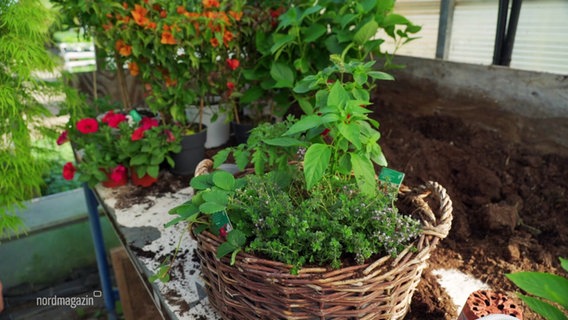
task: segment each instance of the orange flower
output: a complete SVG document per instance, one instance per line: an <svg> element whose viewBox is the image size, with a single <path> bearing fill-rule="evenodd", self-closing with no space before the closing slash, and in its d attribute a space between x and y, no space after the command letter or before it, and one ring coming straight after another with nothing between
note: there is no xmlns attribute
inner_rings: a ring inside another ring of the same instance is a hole
<svg viewBox="0 0 568 320"><path fill-rule="evenodd" d="M122 5L124 9L128 9L128 3L124 2L123 1Z"/></svg>
<svg viewBox="0 0 568 320"><path fill-rule="evenodd" d="M171 32L167 31L164 31L162 32L161 43L163 44L167 44L174 45L177 43ZM165 30L165 28L163 29Z"/></svg>
<svg viewBox="0 0 568 320"><path fill-rule="evenodd" d="M155 22L149 22L147 26L145 27L149 29L155 30L157 26Z"/></svg>
<svg viewBox="0 0 568 320"><path fill-rule="evenodd" d="M105 31L107 31L111 29L112 29L113 25L113 24L109 22L108 24L105 24L102 26Z"/></svg>
<svg viewBox="0 0 568 320"><path fill-rule="evenodd" d="M230 42L233 40L233 33L232 33L229 31L225 30L223 37L223 42L226 47L228 47Z"/></svg>
<svg viewBox="0 0 568 320"><path fill-rule="evenodd" d="M126 44L125 43L123 40L117 40L115 47L119 54L126 57L130 55L132 51L132 47Z"/></svg>
<svg viewBox="0 0 568 320"><path fill-rule="evenodd" d="M235 19L236 21L240 21L243 15L243 12L241 12L229 11L229 15Z"/></svg>
<svg viewBox="0 0 568 320"><path fill-rule="evenodd" d="M203 0L202 3L205 9L206 8L210 8L214 7L215 8L219 8L220 4L218 0Z"/></svg>
<svg viewBox="0 0 568 320"><path fill-rule="evenodd" d="M165 10L161 10L160 13L160 17L162 18L166 18L167 16L167 12Z"/></svg>
<svg viewBox="0 0 568 320"><path fill-rule="evenodd" d="M186 14L187 12L188 11L184 8L186 7L180 6L178 6L177 9L177 13L180 14Z"/></svg>
<svg viewBox="0 0 568 320"><path fill-rule="evenodd" d="M126 17L123 17L122 21L125 23L128 23L129 22L131 18L128 16L124 16Z"/></svg>
<svg viewBox="0 0 568 320"><path fill-rule="evenodd" d="M141 26L148 24L149 20L146 16L148 12L148 10L141 6L137 4L135 6L135 10L131 11L131 14L137 24Z"/></svg>
<svg viewBox="0 0 568 320"><path fill-rule="evenodd" d="M219 40L218 42L217 38L211 38L210 41L211 45L215 48L219 46Z"/></svg>
<svg viewBox="0 0 568 320"><path fill-rule="evenodd" d="M130 74L135 77L136 76L139 74L139 67L136 62L130 62L128 66L129 70L130 70Z"/></svg>
<svg viewBox="0 0 568 320"><path fill-rule="evenodd" d="M164 75L164 80L167 87L176 86L177 84L177 80L172 80L169 75Z"/></svg>
<svg viewBox="0 0 568 320"><path fill-rule="evenodd" d="M164 25L163 27L163 31L170 31L171 29L171 27L167 25Z"/></svg>

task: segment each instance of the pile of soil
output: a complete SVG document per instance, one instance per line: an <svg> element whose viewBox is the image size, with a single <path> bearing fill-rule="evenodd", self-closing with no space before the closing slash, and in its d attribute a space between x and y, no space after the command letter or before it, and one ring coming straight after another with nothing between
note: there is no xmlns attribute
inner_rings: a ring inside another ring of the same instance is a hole
<svg viewBox="0 0 568 320"><path fill-rule="evenodd" d="M422 282L414 296L410 312L405 319L453 319L462 310L455 310L452 302L431 273L432 269L455 268L479 278L496 290L514 295L516 288L504 275L515 271L538 271L562 274L557 257L568 256L568 183L566 174L568 170L568 140L560 141L557 133L566 129L567 119L528 119L504 111L498 106L478 97L465 96L442 97L429 87L402 87L398 84L382 86L376 94L374 115L381 123L382 136L380 143L389 162L389 167L406 173L405 183L412 186L430 180L437 181L445 187L453 202L454 221L450 234L439 246L430 259L430 268L425 270ZM542 319L524 307L525 319Z"/></svg>

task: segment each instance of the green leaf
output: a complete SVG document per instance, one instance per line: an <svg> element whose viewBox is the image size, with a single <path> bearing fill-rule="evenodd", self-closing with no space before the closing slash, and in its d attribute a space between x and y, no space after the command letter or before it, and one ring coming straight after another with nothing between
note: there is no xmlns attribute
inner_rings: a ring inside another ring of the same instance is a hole
<svg viewBox="0 0 568 320"><path fill-rule="evenodd" d="M335 82L330 91L327 104L330 105L338 106L343 103L345 103L348 99L349 101L349 95L343 86L339 81Z"/></svg>
<svg viewBox="0 0 568 320"><path fill-rule="evenodd" d="M358 149L361 149L360 131L357 125L353 123L350 124L340 123L338 125L339 132Z"/></svg>
<svg viewBox="0 0 568 320"><path fill-rule="evenodd" d="M130 161L130 165L133 166L137 166L145 164L149 163L148 162L148 155L144 154L137 154L137 155L133 157Z"/></svg>
<svg viewBox="0 0 568 320"><path fill-rule="evenodd" d="M208 202L213 202L226 206L228 202L228 193L224 191L216 189L212 190L203 192L203 199Z"/></svg>
<svg viewBox="0 0 568 320"><path fill-rule="evenodd" d="M558 303L568 310L568 279L562 277L557 275L550 274L539 272L520 272L506 275L513 283L526 292L539 297Z"/></svg>
<svg viewBox="0 0 568 320"><path fill-rule="evenodd" d="M302 110L306 115L310 115L313 114L313 107L311 103L307 99L303 98L302 98L297 99L297 100Z"/></svg>
<svg viewBox="0 0 568 320"><path fill-rule="evenodd" d="M276 81L274 88L293 88L295 78L293 69L286 64L279 62L277 62L272 64L270 72L271 77Z"/></svg>
<svg viewBox="0 0 568 320"><path fill-rule="evenodd" d="M308 116L304 116L288 129L284 134L285 135L291 135L305 131L312 128L317 127L322 124L322 120L320 116L316 115L310 115Z"/></svg>
<svg viewBox="0 0 568 320"><path fill-rule="evenodd" d="M362 45L370 39L376 35L379 27L378 23L374 20L370 20L357 31L353 37L354 42L360 45Z"/></svg>
<svg viewBox="0 0 568 320"><path fill-rule="evenodd" d="M386 26L391 26L399 24L402 25L411 25L411 23L408 19L401 15L397 14L389 14L383 21L383 25Z"/></svg>
<svg viewBox="0 0 568 320"><path fill-rule="evenodd" d="M568 272L568 259L564 259L560 257L559 259L562 267L564 270Z"/></svg>
<svg viewBox="0 0 568 320"><path fill-rule="evenodd" d="M351 158L351 162L353 170L358 186L362 193L369 195L373 195L376 191L376 182L374 168L371 162L368 158L361 157L358 153L350 153Z"/></svg>
<svg viewBox="0 0 568 320"><path fill-rule="evenodd" d="M246 237L244 233L239 230L235 229L232 230L232 231L227 234L227 241L236 247L242 247L246 242Z"/></svg>
<svg viewBox="0 0 568 320"><path fill-rule="evenodd" d="M372 147L372 148L370 156L372 161L381 166L385 167L389 164L388 163L385 156L384 155L380 146L376 144Z"/></svg>
<svg viewBox="0 0 568 320"><path fill-rule="evenodd" d="M213 187L213 183L212 179L211 174L206 174L204 175L196 176L191 179L190 184L191 187L197 190L202 190Z"/></svg>
<svg viewBox="0 0 568 320"><path fill-rule="evenodd" d="M536 298L520 294L516 295L527 304L529 308L543 317L548 320L567 320L568 318L564 315L562 311L546 302L540 300Z"/></svg>
<svg viewBox="0 0 568 320"><path fill-rule="evenodd" d="M378 71L370 71L369 70L368 75L374 79L381 80L395 80L393 76L387 73L382 72Z"/></svg>
<svg viewBox="0 0 568 320"><path fill-rule="evenodd" d="M188 217L197 213L199 213L199 209L196 205L191 202L187 202L179 206L173 208L169 210L168 214L173 215L178 215L184 218Z"/></svg>
<svg viewBox="0 0 568 320"><path fill-rule="evenodd" d="M229 242L225 242L218 246L216 256L219 259L234 251L238 249L238 247L236 247L230 243Z"/></svg>
<svg viewBox="0 0 568 320"><path fill-rule="evenodd" d="M276 146L286 147L297 146L301 146L305 144L303 141L296 139L288 137L277 137L279 138L274 138L265 140L264 142L269 145Z"/></svg>
<svg viewBox="0 0 568 320"><path fill-rule="evenodd" d="M263 91L261 87L257 86L252 86L247 90L246 90L240 98L239 101L241 103L247 104L255 101L262 97L264 91Z"/></svg>
<svg viewBox="0 0 568 320"><path fill-rule="evenodd" d="M230 155L231 149L229 148L225 148L227 149L223 149L216 153L213 157L214 165L213 163L214 168L217 168L227 160L229 153Z"/></svg>
<svg viewBox="0 0 568 320"><path fill-rule="evenodd" d="M236 164L239 169L239 170L243 171L245 169L249 162L250 153L247 151L239 151L234 154Z"/></svg>
<svg viewBox="0 0 568 320"><path fill-rule="evenodd" d="M234 176L230 173L225 171L216 171L213 175L212 179L215 186L216 186L224 190L230 191L234 189L235 180Z"/></svg>
<svg viewBox="0 0 568 320"><path fill-rule="evenodd" d="M294 41L294 36L290 34L282 35L284 34L274 34L273 38L274 42L274 43L270 50L272 54L274 54L280 49L284 46Z"/></svg>
<svg viewBox="0 0 568 320"><path fill-rule="evenodd" d="M346 26L358 16L355 14L346 14L341 17L340 24L342 29L345 29ZM374 3L375 0L373 0Z"/></svg>
<svg viewBox="0 0 568 320"><path fill-rule="evenodd" d="M152 166L148 166L147 169L147 174L151 176L153 178L157 178L159 174L159 165L154 165Z"/></svg>
<svg viewBox="0 0 568 320"><path fill-rule="evenodd" d="M305 43L308 43L316 41L318 39L327 32L327 28L324 25L316 24L315 23L310 25L307 29L304 29L304 39Z"/></svg>
<svg viewBox="0 0 568 320"><path fill-rule="evenodd" d="M307 186L307 189L310 189L321 180L323 176L325 171L329 164L331 156L331 150L330 146L326 144L319 144L314 144L309 147L304 157L304 173Z"/></svg>
<svg viewBox="0 0 568 320"><path fill-rule="evenodd" d="M211 214L222 211L226 209L226 206L220 204L215 202L205 202L199 206L199 210L204 213L209 214Z"/></svg>
<svg viewBox="0 0 568 320"><path fill-rule="evenodd" d="M338 171L343 174L350 174L352 168L350 160L350 154L348 153L344 154L339 158L338 168Z"/></svg>

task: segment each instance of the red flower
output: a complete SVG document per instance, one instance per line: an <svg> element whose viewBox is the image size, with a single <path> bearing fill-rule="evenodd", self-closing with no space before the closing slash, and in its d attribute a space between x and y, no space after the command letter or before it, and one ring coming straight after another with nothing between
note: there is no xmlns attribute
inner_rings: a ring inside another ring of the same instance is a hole
<svg viewBox="0 0 568 320"><path fill-rule="evenodd" d="M321 133L322 134L320 135L325 137L329 134L330 130L331 129L327 128Z"/></svg>
<svg viewBox="0 0 568 320"><path fill-rule="evenodd" d="M136 141L142 139L144 136L145 129L141 127L139 128L138 128L132 133L131 138L132 141Z"/></svg>
<svg viewBox="0 0 568 320"><path fill-rule="evenodd" d="M102 119L102 123L107 123L110 127L115 128L117 128L120 123L127 120L125 115L123 114L118 114L114 113L111 109L111 111L107 112L103 118Z"/></svg>
<svg viewBox="0 0 568 320"><path fill-rule="evenodd" d="M155 127L159 126L159 121L156 119L148 117L144 117L140 122L140 128L144 130L144 131L153 128L151 127Z"/></svg>
<svg viewBox="0 0 568 320"><path fill-rule="evenodd" d="M226 225L224 226L219 229L219 233L222 238L225 238L227 235Z"/></svg>
<svg viewBox="0 0 568 320"><path fill-rule="evenodd" d="M96 119L92 118L85 118L80 120L79 120L76 125L77 129L82 133L85 134L94 133L98 131L98 123Z"/></svg>
<svg viewBox="0 0 568 320"><path fill-rule="evenodd" d="M68 162L64 165L62 175L65 180L72 180L76 171L76 169L73 164L74 163Z"/></svg>
<svg viewBox="0 0 568 320"><path fill-rule="evenodd" d="M61 145L69 141L68 137L68 133L65 129L65 131L63 131L57 139L57 145Z"/></svg>
<svg viewBox="0 0 568 320"><path fill-rule="evenodd" d="M226 85L228 89L228 96L231 96L235 88L235 84L234 83L229 81Z"/></svg>
<svg viewBox="0 0 568 320"><path fill-rule="evenodd" d="M116 182L122 181L126 176L126 168L122 165L118 165L111 171L110 176L111 180L115 181Z"/></svg>
<svg viewBox="0 0 568 320"><path fill-rule="evenodd" d="M219 41L215 38L211 38L210 41L211 44L214 48L219 46Z"/></svg>
<svg viewBox="0 0 568 320"><path fill-rule="evenodd" d="M231 70L234 70L239 67L240 63L239 60L235 59L231 59L229 58L225 60L227 64Z"/></svg>
<svg viewBox="0 0 568 320"><path fill-rule="evenodd" d="M174 135L170 130L166 129L165 131L164 129L164 133L165 133L167 137L166 141L169 143L174 142L176 139Z"/></svg>

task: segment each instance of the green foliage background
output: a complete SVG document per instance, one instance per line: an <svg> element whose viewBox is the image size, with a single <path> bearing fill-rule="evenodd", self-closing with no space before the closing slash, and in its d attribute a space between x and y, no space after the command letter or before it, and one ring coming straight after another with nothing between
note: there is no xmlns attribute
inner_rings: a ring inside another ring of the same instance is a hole
<svg viewBox="0 0 568 320"><path fill-rule="evenodd" d="M43 125L42 120L52 113L38 101L38 95L49 96L64 92L71 94L59 81L41 79L36 72L54 72L58 61L45 47L50 38L49 28L56 20L56 13L45 6L44 1L36 0L22 0L16 1L0 0L0 206L0 236L9 230L18 231L22 226L22 222L14 213L15 208L22 206L22 202L40 194L40 188L44 182L42 177L49 168L49 155L53 153L52 148L39 145L35 142L44 139L55 139L55 132Z"/></svg>

